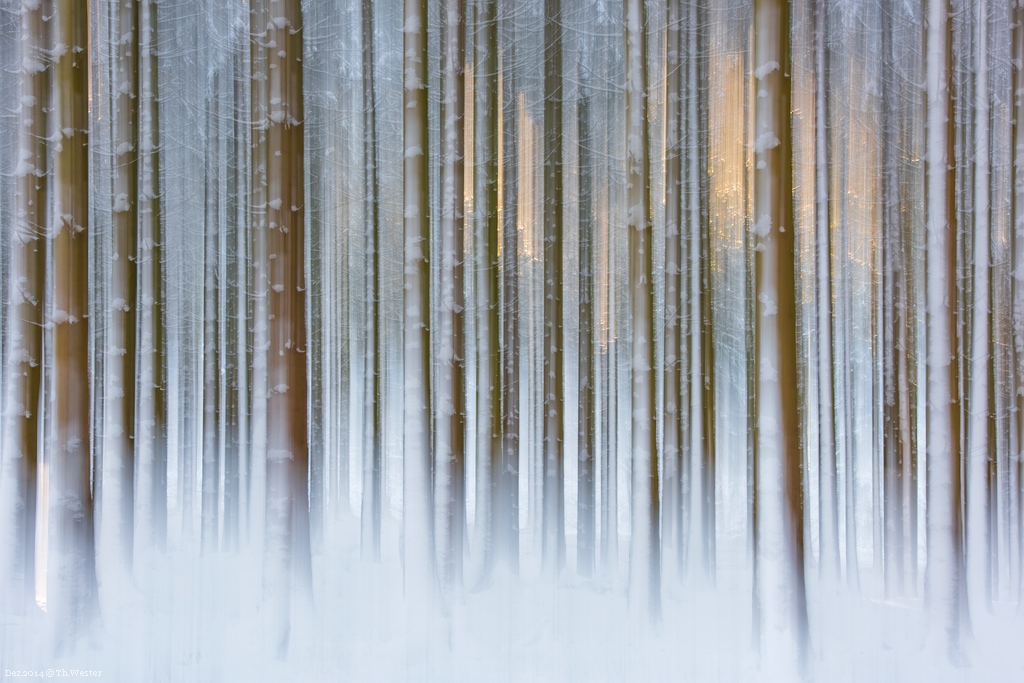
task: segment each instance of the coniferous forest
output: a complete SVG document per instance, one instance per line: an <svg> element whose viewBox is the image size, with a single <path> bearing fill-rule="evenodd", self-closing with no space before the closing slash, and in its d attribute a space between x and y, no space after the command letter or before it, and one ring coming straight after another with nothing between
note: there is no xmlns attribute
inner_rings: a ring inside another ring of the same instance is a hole
<svg viewBox="0 0 1024 683"><path fill-rule="evenodd" d="M0 388L0 678L101 676L114 681L735 681L1007 681L1024 679L1024 24L1020 0L0 0Z"/></svg>

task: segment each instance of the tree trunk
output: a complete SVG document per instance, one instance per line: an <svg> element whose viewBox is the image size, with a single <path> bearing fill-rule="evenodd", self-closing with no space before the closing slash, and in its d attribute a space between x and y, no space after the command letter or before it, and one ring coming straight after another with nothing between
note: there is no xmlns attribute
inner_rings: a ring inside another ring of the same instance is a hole
<svg viewBox="0 0 1024 683"><path fill-rule="evenodd" d="M577 571L583 576L591 576L594 568L596 527L595 506L596 403L595 396L596 372L594 346L595 329L594 322L595 281L594 268L593 164L591 157L592 137L590 131L590 95L584 77L581 73L580 95L577 105L579 164L579 292L579 298L578 445L577 542Z"/></svg>
<svg viewBox="0 0 1024 683"><path fill-rule="evenodd" d="M141 165L139 204L139 289L137 306L139 311L138 428L136 451L136 495L134 537L134 565L139 568L149 556L164 549L166 541L166 495L167 421L165 387L165 302L162 262L163 235L162 231L160 165L159 90L157 59L158 12L155 0L146 0L143 6L142 30L140 39L141 103L140 149ZM141 578L142 571L136 571L136 578Z"/></svg>
<svg viewBox="0 0 1024 683"><path fill-rule="evenodd" d="M759 91L755 106L754 152L755 156L753 231L755 239L755 287L757 302L755 326L757 444L755 477L756 523L754 601L760 653L767 670L804 668L808 649L807 614L804 579L804 543L797 352L794 223L792 198L791 89L789 38L789 8L786 0L754 0L754 72Z"/></svg>
<svg viewBox="0 0 1024 683"><path fill-rule="evenodd" d="M424 599L432 584L434 558L432 526L431 474L433 462L431 440L432 415L430 377L430 216L428 162L427 34L427 0L405 0L404 43L404 263L404 467L403 534L406 596L416 602Z"/></svg>
<svg viewBox="0 0 1024 683"><path fill-rule="evenodd" d="M990 257L991 231L989 217L989 162L988 23L987 3L979 3L976 7L975 25L974 86L974 157L970 166L973 173L973 215L971 280L972 300L967 312L970 355L963 360L968 364L966 454L964 470L966 474L966 584L970 590L970 605L979 612L991 610L992 590L991 573L994 548L990 546L989 466L994 460L994 412L992 402L993 388L990 382L993 359L990 334L991 308L991 280Z"/></svg>
<svg viewBox="0 0 1024 683"><path fill-rule="evenodd" d="M562 106L563 102L561 0L545 0L544 107L544 212L543 216L544 234L543 260L544 264L543 401L543 459L542 488L543 510L542 552L545 571L555 575L563 568L565 559L564 500L564 361L562 283L563 200Z"/></svg>
<svg viewBox="0 0 1024 683"><path fill-rule="evenodd" d="M48 3L23 0L21 8L20 95L16 209L17 220L10 234L9 297L5 335L6 388L3 413L4 437L1 444L3 459L0 475L0 534L14 542L0 569L0 584L15 611L23 611L35 598L35 577L37 506L37 472L42 456L39 440L41 417L44 305L48 192L49 188L47 139L48 129L46 100L51 78L47 18L53 12Z"/></svg>
<svg viewBox="0 0 1024 683"><path fill-rule="evenodd" d="M518 573L519 555L520 383L518 216L519 174L518 159L518 86L516 77L515 22L515 4L511 1L503 5L505 15L502 19L505 29L500 52L501 102L501 136L499 152L502 175L501 188L501 320L500 383L501 457L498 478L496 514L496 546L498 558L514 573Z"/></svg>
<svg viewBox="0 0 1024 683"><path fill-rule="evenodd" d="M683 190L681 157L682 153L683 117L682 97L683 71L681 63L683 17L681 0L670 0L668 4L666 48L667 52L665 160L665 292L664 353L663 461L662 548L665 556L671 558L673 570L682 571L678 561L683 540L681 513L683 502L681 498L682 449L685 407L682 401L681 385L684 377L683 355L682 314L685 299L682 292L683 278L682 220Z"/></svg>
<svg viewBox="0 0 1024 683"><path fill-rule="evenodd" d="M1012 276L1011 293L1012 319L1012 406L1013 423L1011 430L1015 463L1011 480L1015 482L1016 509L1011 513L1016 521L1015 558L1017 583L1015 587L1018 601L1018 618L1024 618L1024 430L1024 72L1024 1L1019 0L1013 5L1012 57L1012 128L1011 151L1013 184L1010 233L1011 267Z"/></svg>
<svg viewBox="0 0 1024 683"><path fill-rule="evenodd" d="M220 141L219 120L219 99L220 73L215 71L211 80L207 98L208 108L206 126L206 160L204 249L203 402L203 435L200 514L201 520L201 546L203 554L217 552L220 547L221 458L223 445L221 426L224 419L221 398L221 368L223 361L220 340L223 319L220 302L226 291L226 283L221 281L220 263L222 254L221 233L224 229L220 219L220 205L223 200L220 191L220 159L218 151Z"/></svg>
<svg viewBox="0 0 1024 683"><path fill-rule="evenodd" d="M269 0L251 0L250 25L250 119L252 123L250 130L250 183L251 279L249 283L252 349L250 398L251 408L251 459L253 466L249 482L250 500L250 526L255 540L260 544L263 540L266 509L268 386L268 268L267 219L268 215L267 174L267 136L269 124L268 111L268 54L265 48L269 21Z"/></svg>
<svg viewBox="0 0 1024 683"><path fill-rule="evenodd" d="M713 263L712 232L709 209L708 171L710 123L708 115L709 49L710 42L703 27L708 25L707 6L698 0L693 10L696 20L695 60L691 69L696 73L695 84L696 158L691 161L692 167L696 172L691 190L696 195L692 211L698 230L697 248L694 255L700 262L695 274L698 278L697 299L700 305L697 314L699 352L695 359L699 371L693 375L698 385L691 390L699 398L700 416L700 533L703 575L706 581L714 585L716 569L716 411L713 285Z"/></svg>
<svg viewBox="0 0 1024 683"><path fill-rule="evenodd" d="M934 617L933 634L939 647L955 662L962 657L961 640L963 620L961 593L963 589L963 537L961 508L959 360L955 354L956 324L956 232L953 99L951 76L952 55L949 0L929 0L927 7L926 58L927 124L926 132L927 150L925 199L926 215L926 344L928 349L927 378L927 545L928 561L925 573L925 601Z"/></svg>
<svg viewBox="0 0 1024 683"><path fill-rule="evenodd" d="M653 247L650 193L650 150L646 101L647 87L646 17L642 0L627 0L625 9L626 21L627 221L629 252L629 284L632 331L631 338L632 488L629 600L633 610L646 611L653 621L660 620L660 554L658 452L655 420Z"/></svg>
<svg viewBox="0 0 1024 683"><path fill-rule="evenodd" d="M116 81L113 118L113 140L114 152L112 261L110 265L110 317L106 332L109 359L105 364L103 473L104 480L103 495L100 501L100 532L112 534L108 541L118 563L127 569L132 560L136 374L137 354L136 334L138 234L139 74L139 0L124 0L117 3L114 77Z"/></svg>
<svg viewBox="0 0 1024 683"><path fill-rule="evenodd" d="M306 287L304 271L304 164L302 65L302 17L300 0L271 0L267 36L268 93L266 144L266 183L268 279L268 401L265 544L264 549L264 591L270 605L274 643L279 657L287 653L293 594L303 601L311 599L311 562L309 545L306 321Z"/></svg>
<svg viewBox="0 0 1024 683"><path fill-rule="evenodd" d="M465 0L446 0L442 13L442 36L441 110L442 132L441 150L440 265L440 310L437 318L440 352L436 374L436 395L434 489L434 529L440 580L446 595L461 585L465 526L465 477L466 427L464 287L463 282L464 258L464 169L463 162L465 102L464 64L465 42Z"/></svg>
<svg viewBox="0 0 1024 683"><path fill-rule="evenodd" d="M363 109L364 138L363 142L366 246L365 253L367 260L366 285L368 296L367 317L366 362L364 392L366 416L364 451L363 492L361 511L361 552L364 560L379 562L381 537L383 445L383 398L382 382L383 344L380 326L380 254L379 183L375 105L374 40L374 3L370 0L362 0L362 25Z"/></svg>
<svg viewBox="0 0 1024 683"><path fill-rule="evenodd" d="M475 284L478 309L477 347L477 442L476 446L477 514L475 528L480 540L482 578L486 579L493 569L498 533L498 500L501 476L501 400L499 302L499 239L498 204L499 100L497 0L481 0L476 4L474 89L475 93L474 114L474 235L475 257L479 270Z"/></svg>
<svg viewBox="0 0 1024 683"><path fill-rule="evenodd" d="M90 48L88 6L75 0L57 0L53 17L54 79L51 107L55 132L53 213L55 220L51 247L53 256L53 301L50 310L52 329L51 391L52 441L47 453L49 475L46 603L57 651L70 651L96 616L96 591L92 494L90 484L91 410L89 368L88 268L88 226L89 212L88 73Z"/></svg>
<svg viewBox="0 0 1024 683"><path fill-rule="evenodd" d="M831 222L829 189L828 74L827 24L825 0L816 0L815 7L815 156L816 161L815 208L816 295L819 450L819 488L820 540L819 566L823 578L837 580L840 574L837 473L832 352L833 344L833 291L831 277Z"/></svg>

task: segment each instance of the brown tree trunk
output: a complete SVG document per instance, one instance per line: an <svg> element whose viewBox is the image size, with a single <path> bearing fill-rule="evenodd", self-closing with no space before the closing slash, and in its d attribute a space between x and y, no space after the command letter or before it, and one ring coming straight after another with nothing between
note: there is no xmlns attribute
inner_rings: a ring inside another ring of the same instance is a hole
<svg viewBox="0 0 1024 683"><path fill-rule="evenodd" d="M305 601L312 596L309 536L306 333L306 287L304 269L304 162L302 64L302 17L300 0L270 0L266 39L267 86L266 183L268 278L268 401L265 546L264 551L264 588L275 629L273 645L281 657L287 652L293 596Z"/></svg>
<svg viewBox="0 0 1024 683"><path fill-rule="evenodd" d="M754 0L754 74L760 91L755 103L753 214L756 307L755 328L756 445L755 486L755 612L761 659L770 671L777 667L802 669L806 664L808 632L804 574L804 548L802 468L797 370L797 333L794 225L792 184L793 170L791 131L791 67L789 43L789 7L786 0Z"/></svg>
<svg viewBox="0 0 1024 683"><path fill-rule="evenodd" d="M650 148L646 99L648 95L646 35L647 26L643 0L628 0L625 7L626 21L627 220L629 264L628 283L632 323L631 336L632 489L629 596L631 609L646 612L652 621L659 621L661 610L661 578L658 449L656 434L655 389L653 246L650 191Z"/></svg>
<svg viewBox="0 0 1024 683"><path fill-rule="evenodd" d="M555 575L564 567L565 555L564 507L564 358L562 284L562 245L563 241L562 114L563 105L561 0L545 0L544 107L544 185L543 214L544 236L543 259L544 266L543 287L544 310L543 347L543 402L542 547L543 563L547 572Z"/></svg>
<svg viewBox="0 0 1024 683"><path fill-rule="evenodd" d="M54 136L53 214L55 218L51 247L53 257L52 304L49 308L52 331L51 389L52 441L47 453L49 475L46 604L58 652L70 649L96 616L96 587L94 549L93 501L90 483L91 423L91 392L89 374L88 263L88 226L89 212L88 73L90 48L88 7L77 0L57 0L53 17L54 77L51 107Z"/></svg>
<svg viewBox="0 0 1024 683"><path fill-rule="evenodd" d="M37 506L37 475L41 452L38 436L41 419L41 402L47 213L49 187L47 146L48 128L46 100L51 78L47 17L53 12L50 3L23 0L21 10L21 71L17 177L17 220L11 233L8 315L4 353L6 388L3 413L2 470L0 474L0 517L4 526L0 532L13 541L0 572L1 591L0 600L8 596L15 611L23 611L35 598L35 577Z"/></svg>

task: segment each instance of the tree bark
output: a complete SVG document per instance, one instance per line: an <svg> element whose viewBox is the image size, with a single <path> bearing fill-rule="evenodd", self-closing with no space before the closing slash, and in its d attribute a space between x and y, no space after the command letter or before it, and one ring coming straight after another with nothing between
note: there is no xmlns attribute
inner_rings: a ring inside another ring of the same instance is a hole
<svg viewBox="0 0 1024 683"><path fill-rule="evenodd" d="M682 270L683 266L682 231L683 182L682 178L683 122L682 89L684 79L681 58L683 25L682 0L670 0L668 4L666 47L667 54L665 160L665 296L664 351L663 459L662 550L676 571L683 570L680 562L683 537L681 513L684 502L681 495L682 445L684 437L685 407L682 401L682 382L684 377L682 324L684 303Z"/></svg>
<svg viewBox="0 0 1024 683"><path fill-rule="evenodd" d="M586 83L586 76L581 74L580 94L577 105L579 162L579 292L579 319L578 420L577 571L583 576L591 576L594 570L596 529L595 506L596 405L595 398L596 372L594 310L595 295L593 190L592 147L593 143L590 128L590 96Z"/></svg>
<svg viewBox="0 0 1024 683"><path fill-rule="evenodd" d="M753 217L757 310L755 320L755 372L757 433L755 476L755 559L754 602L760 654L767 669L803 669L807 663L808 633L804 572L803 490L797 369L797 334L794 226L792 195L791 88L789 36L789 6L785 0L754 0L754 74L759 92L755 103Z"/></svg>
<svg viewBox="0 0 1024 683"><path fill-rule="evenodd" d="M162 229L158 59L157 52L158 9L155 0L146 0L143 6L140 52L141 102L140 149L141 167L139 203L139 247L138 278L139 342L136 484L134 539L134 565L139 568L147 557L164 549L166 542L166 497L167 419L165 389L165 301L162 258L163 236Z"/></svg>
<svg viewBox="0 0 1024 683"><path fill-rule="evenodd" d="M475 284L478 309L477 352L477 440L476 449L477 511L476 532L480 539L482 578L486 579L493 569L498 535L498 500L502 475L501 460L501 401L499 293L500 281L499 261L498 174L500 113L499 108L499 62L497 0L480 0L476 3L474 92L474 226L475 259L479 269Z"/></svg>
<svg viewBox="0 0 1024 683"><path fill-rule="evenodd" d="M708 171L709 143L708 92L709 72L708 40L706 36L707 7L701 0L697 0L693 10L696 20L695 60L691 68L696 74L694 81L694 118L696 123L695 158L691 162L695 174L692 190L696 195L691 209L697 228L697 247L694 255L699 262L694 274L698 278L697 297L699 304L697 315L699 352L695 359L699 370L693 374L697 385L691 391L699 401L700 415L700 534L703 576L706 581L715 584L717 546L716 539L716 411L713 282L713 265L712 232L709 209Z"/></svg>
<svg viewBox="0 0 1024 683"><path fill-rule="evenodd" d="M404 306L404 471L403 532L406 597L421 601L432 586L434 558L432 525L431 474L433 463L431 437L432 412L430 366L430 217L428 162L427 33L427 0L405 0L404 30L404 176Z"/></svg>
<svg viewBox="0 0 1024 683"><path fill-rule="evenodd" d="M52 281L53 298L49 318L52 323L51 398L52 431L47 464L49 469L46 604L57 652L69 651L97 615L92 491L90 486L91 420L91 391L89 375L88 246L89 207L88 76L90 48L88 6L75 0L57 0L52 18L54 73L51 107L54 136L53 214L55 221L51 245L53 270Z"/></svg>
<svg viewBox="0 0 1024 683"><path fill-rule="evenodd" d="M544 182L543 214L544 236L543 259L544 266L543 397L543 485L542 555L545 571L555 575L563 568L565 559L564 500L564 359L562 283L563 197L562 109L563 105L561 0L545 0L544 97Z"/></svg>
<svg viewBox="0 0 1024 683"><path fill-rule="evenodd" d="M497 535L496 539L497 555L513 573L518 573L519 557L520 381L518 218L519 171L518 160L518 85L516 76L515 21L515 4L510 1L503 5L504 13L502 20L504 36L500 47L501 137L499 149L501 173L501 301L500 401L501 443L500 470L498 477L496 516Z"/></svg>
<svg viewBox="0 0 1024 683"><path fill-rule="evenodd" d="M973 175L973 213L971 281L972 300L967 315L970 355L963 360L968 364L966 446L965 472L966 482L966 584L970 589L970 604L975 610L990 611L992 596L992 552L997 548L990 546L990 494L989 469L995 458L993 388L991 378L993 357L990 332L991 310L991 275L990 260L991 238L990 209L988 53L988 18L987 3L977 3L973 19L975 27L974 84L974 157L969 165Z"/></svg>
<svg viewBox="0 0 1024 683"><path fill-rule="evenodd" d="M374 4L372 0L362 0L362 23L363 111L364 136L363 140L366 244L365 255L367 259L366 285L368 294L367 317L366 364L364 390L366 415L363 481L363 496L361 510L361 551L363 559L379 563L381 537L383 445L383 396L382 377L383 347L380 325L380 252L379 183L375 103L374 42Z"/></svg>
<svg viewBox="0 0 1024 683"><path fill-rule="evenodd" d="M43 335L48 192L51 183L48 174L48 108L46 104L52 69L49 56L48 26L44 18L52 14L51 3L22 1L20 11L20 95L16 207L18 218L10 234L9 297L5 334L6 390L4 397L3 469L0 473L0 532L13 541L0 572L0 582L4 587L0 599L8 598L15 611L22 612L35 599L37 500L37 475L42 455L39 440L42 404Z"/></svg>
<svg viewBox="0 0 1024 683"><path fill-rule="evenodd" d="M440 580L446 596L462 584L463 540L465 533L465 475L466 427L464 286L463 281L464 259L464 167L463 162L465 102L464 54L465 50L465 0L446 0L442 13L441 119L442 123L440 234L440 308L437 319L440 351L436 373L436 394L434 488L434 529Z"/></svg>
<svg viewBox="0 0 1024 683"><path fill-rule="evenodd" d="M819 489L820 541L819 566L822 577L837 581L840 575L840 565L838 519L837 456L836 452L832 348L833 344L833 290L831 276L831 221L829 189L828 74L827 24L825 0L817 0L815 4L815 153L816 164L815 205L816 296L819 451Z"/></svg>
<svg viewBox="0 0 1024 683"><path fill-rule="evenodd" d="M138 231L139 223L138 199L139 111L139 0L124 0L117 3L114 77L116 81L114 88L113 137L114 157L112 245L113 251L110 267L110 316L106 331L108 359L105 364L104 415L103 496L100 502L101 519L100 530L111 534L110 541L118 563L126 568L130 566L132 557L134 480L137 346L136 339Z"/></svg>
<svg viewBox="0 0 1024 683"><path fill-rule="evenodd" d="M632 488L629 599L632 610L645 611L654 622L660 619L660 595L661 563L660 553L658 451L655 409L655 391L653 247L650 192L650 148L646 100L648 93L646 37L646 16L642 0L627 0L625 8L626 30L627 224L629 248L629 283L631 318Z"/></svg>
<svg viewBox="0 0 1024 683"><path fill-rule="evenodd" d="M925 38L927 107L925 204L926 210L926 344L928 349L927 378L927 546L928 560L925 572L925 601L934 618L932 629L936 644L955 662L962 657L963 526L961 493L959 363L954 346L957 337L955 307L957 301L956 280L956 223L953 98L951 76L952 57L950 9L949 0L929 0L927 7L927 29Z"/></svg>
<svg viewBox="0 0 1024 683"><path fill-rule="evenodd" d="M1017 584L1015 588L1018 599L1018 618L1024 618L1024 515L1024 1L1018 0L1013 6L1012 52L1013 56L1012 87L1012 112L1011 153L1013 186L1011 211L1010 240L1012 281L1011 285L1012 313L1012 381L1013 399L1011 436L1016 460L1011 480L1015 482L1014 498L1017 504L1013 514L1016 521L1015 557Z"/></svg>
<svg viewBox="0 0 1024 683"><path fill-rule="evenodd" d="M266 179L268 282L268 403L266 493L266 520L264 544L264 589L274 623L273 644L281 658L288 650L293 595L304 601L310 599L312 587L309 528L308 471L306 320L306 285L304 271L304 124L302 74L302 17L300 0L270 0L266 39L267 88Z"/></svg>

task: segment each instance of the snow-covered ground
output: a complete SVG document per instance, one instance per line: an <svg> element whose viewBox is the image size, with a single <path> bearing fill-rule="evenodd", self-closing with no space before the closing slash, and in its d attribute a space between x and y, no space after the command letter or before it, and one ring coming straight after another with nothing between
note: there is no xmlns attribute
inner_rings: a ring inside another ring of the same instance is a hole
<svg viewBox="0 0 1024 683"><path fill-rule="evenodd" d="M551 682L800 680L796 672L764 672L752 646L750 573L743 557L720 552L717 588L665 576L662 622L654 628L628 614L624 562L619 576L582 580L568 567L557 582L546 581L528 561L520 577L498 573L483 587L467 576L468 589L445 603L439 600L435 619L410 614L403 593L403 580L397 542L385 547L385 560L377 566L360 561L354 523L314 557L315 609L295 614L288 657L280 660L269 645L260 604L259 558L251 555L199 557L173 554L147 574L148 588L136 580L107 578L101 589L103 620L71 654L55 657L48 650L42 611L27 617L4 615L0 659L0 681L26 680L25 674L81 679L85 670L106 681L298 682L335 681ZM883 601L854 595L843 589L824 593L809 572L811 654L804 680L835 682L891 681L1008 682L1024 680L1024 620L1016 614L1016 604L995 604L991 614L973 612L973 636L966 647L968 661L953 667L947 654L930 645L929 621L919 599ZM394 527L384 538L398 539Z"/></svg>

